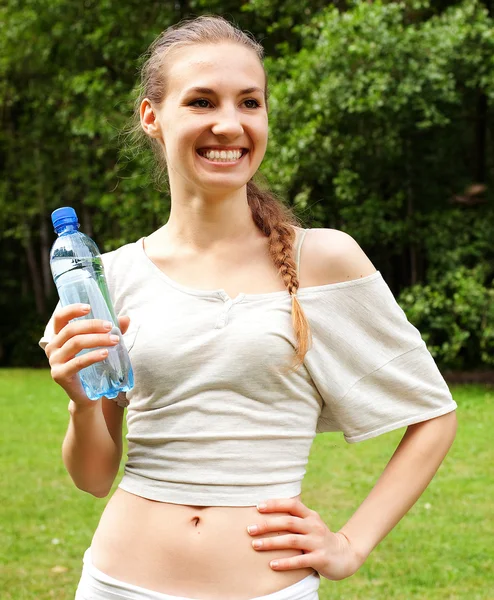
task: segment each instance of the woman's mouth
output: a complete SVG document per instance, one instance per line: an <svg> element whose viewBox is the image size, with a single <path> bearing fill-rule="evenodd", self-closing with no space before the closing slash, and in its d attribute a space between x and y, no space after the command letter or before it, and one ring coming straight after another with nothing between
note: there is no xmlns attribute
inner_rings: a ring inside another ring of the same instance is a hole
<svg viewBox="0 0 494 600"><path fill-rule="evenodd" d="M232 165L238 164L249 151L246 149L224 150L214 149L202 148L195 151L202 159L211 164Z"/></svg>

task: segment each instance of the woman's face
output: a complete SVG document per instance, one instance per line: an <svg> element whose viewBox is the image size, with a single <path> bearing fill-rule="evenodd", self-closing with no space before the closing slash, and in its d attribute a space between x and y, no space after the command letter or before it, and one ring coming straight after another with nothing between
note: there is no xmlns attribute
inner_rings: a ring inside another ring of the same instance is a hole
<svg viewBox="0 0 494 600"><path fill-rule="evenodd" d="M241 45L232 43L222 43L213 45L195 45L172 51L168 62L166 83L167 93L163 104L155 111L165 152L172 189L174 184L197 187L205 191L239 189L249 181L260 166L266 150L268 131L268 122L265 101L265 76L263 68L255 52Z"/></svg>

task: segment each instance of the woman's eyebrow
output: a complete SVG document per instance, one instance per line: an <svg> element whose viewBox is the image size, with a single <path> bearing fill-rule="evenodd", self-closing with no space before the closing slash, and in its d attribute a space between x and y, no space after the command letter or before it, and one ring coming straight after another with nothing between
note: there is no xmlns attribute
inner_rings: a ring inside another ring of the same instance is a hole
<svg viewBox="0 0 494 600"><path fill-rule="evenodd" d="M194 87L187 90L183 95L187 95L191 93L210 94L214 94L216 93L213 89L204 87ZM249 94L255 92L259 92L264 95L264 89L257 87L251 87L239 91L239 95Z"/></svg>

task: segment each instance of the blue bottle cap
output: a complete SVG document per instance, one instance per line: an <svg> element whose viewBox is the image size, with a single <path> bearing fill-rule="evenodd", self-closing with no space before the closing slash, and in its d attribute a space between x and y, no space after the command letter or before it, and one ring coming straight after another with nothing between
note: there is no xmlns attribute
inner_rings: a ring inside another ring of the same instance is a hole
<svg viewBox="0 0 494 600"><path fill-rule="evenodd" d="M51 218L56 233L62 227L64 227L68 224L74 224L79 228L78 218L75 210L71 207L61 207L52 212Z"/></svg>

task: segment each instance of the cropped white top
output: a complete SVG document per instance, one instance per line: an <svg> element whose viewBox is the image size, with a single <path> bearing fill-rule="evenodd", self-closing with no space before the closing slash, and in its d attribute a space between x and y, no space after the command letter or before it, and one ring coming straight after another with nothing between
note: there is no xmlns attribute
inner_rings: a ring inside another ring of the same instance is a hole
<svg viewBox="0 0 494 600"><path fill-rule="evenodd" d="M395 429L443 415L458 407L417 329L407 319L379 271L361 279L299 289L298 298L312 328L313 344L297 372L283 372L294 352L296 342L291 321L291 297L287 291L239 295L232 300L224 290L200 291L174 282L145 255L142 238L103 255L105 273L117 316L130 315L130 326L124 337L134 370L135 386L127 395L128 457L120 487L134 494L157 501L194 505L249 506L263 499L298 496L315 432L342 432L347 442L358 442ZM39 343L43 349L54 334L52 316ZM297 250L297 267L305 230Z"/></svg>

